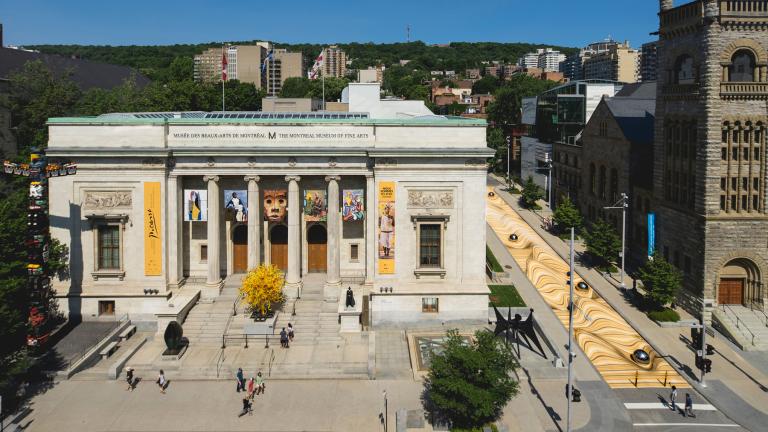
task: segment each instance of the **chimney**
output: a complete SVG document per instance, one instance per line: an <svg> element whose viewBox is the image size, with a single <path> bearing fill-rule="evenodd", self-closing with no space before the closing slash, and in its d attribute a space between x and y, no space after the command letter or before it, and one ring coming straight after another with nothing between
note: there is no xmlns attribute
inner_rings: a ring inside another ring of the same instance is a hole
<svg viewBox="0 0 768 432"><path fill-rule="evenodd" d="M660 0L660 10L663 11L669 10L673 8L674 7L673 2L674 4L674 0Z"/></svg>

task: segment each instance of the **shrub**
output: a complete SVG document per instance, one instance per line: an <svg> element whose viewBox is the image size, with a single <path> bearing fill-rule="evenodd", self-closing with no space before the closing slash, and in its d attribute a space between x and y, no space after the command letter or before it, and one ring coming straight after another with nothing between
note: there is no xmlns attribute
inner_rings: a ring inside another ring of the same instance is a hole
<svg viewBox="0 0 768 432"><path fill-rule="evenodd" d="M659 322L679 322L680 318L679 314L675 311L668 308L664 308L666 309L653 311L648 312L648 316L653 320Z"/></svg>
<svg viewBox="0 0 768 432"><path fill-rule="evenodd" d="M493 253L487 245L486 248L486 261L494 272L503 272L503 269Z"/></svg>

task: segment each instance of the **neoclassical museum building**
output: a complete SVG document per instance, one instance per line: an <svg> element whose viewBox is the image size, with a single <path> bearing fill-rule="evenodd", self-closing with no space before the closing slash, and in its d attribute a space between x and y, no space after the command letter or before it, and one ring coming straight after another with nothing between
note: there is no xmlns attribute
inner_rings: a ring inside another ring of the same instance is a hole
<svg viewBox="0 0 768 432"><path fill-rule="evenodd" d="M494 154L486 145L486 124L481 120L434 116L420 101L380 100L378 84L351 84L344 94L347 112L322 111L301 113L249 112L116 113L92 117L50 118L48 156L77 163L78 175L50 180L51 235L70 247L70 277L54 282L61 309L86 320L128 314L133 321L151 322L190 297L215 300L228 278L232 280L260 263L274 264L285 272L284 293L289 301L301 296L308 274L321 283L325 301L336 302L351 285L364 300L366 320L373 326L433 322L482 322L487 320L488 289L485 280L485 216L486 158Z"/></svg>

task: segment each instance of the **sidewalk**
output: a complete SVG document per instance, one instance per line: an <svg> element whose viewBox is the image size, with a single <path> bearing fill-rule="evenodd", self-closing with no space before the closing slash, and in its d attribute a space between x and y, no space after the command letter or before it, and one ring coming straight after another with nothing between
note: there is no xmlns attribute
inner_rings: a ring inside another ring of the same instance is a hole
<svg viewBox="0 0 768 432"><path fill-rule="evenodd" d="M642 312L633 307L618 288L618 282L606 280L599 272L576 264L576 271L644 338L663 356L705 397L728 417L751 430L764 430L768 420L768 378L740 355L728 342L718 338L708 338L707 342L715 347L716 355L710 358L713 360L712 372L706 376L707 388L702 388L698 384L699 373L694 364L695 353L688 345L691 331L687 328L661 328ZM556 253L567 260L569 249L568 244L541 228L541 219L530 211L520 208L514 195L499 191L499 195L505 200Z"/></svg>

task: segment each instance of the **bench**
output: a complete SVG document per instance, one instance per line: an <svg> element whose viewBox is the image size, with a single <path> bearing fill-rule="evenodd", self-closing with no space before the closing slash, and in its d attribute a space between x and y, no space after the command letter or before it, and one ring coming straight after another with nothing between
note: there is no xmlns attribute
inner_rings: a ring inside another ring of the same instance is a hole
<svg viewBox="0 0 768 432"><path fill-rule="evenodd" d="M124 331L119 334L119 338L121 342L126 340L132 336L136 331L137 330L136 325L129 325L131 326L127 327Z"/></svg>
<svg viewBox="0 0 768 432"><path fill-rule="evenodd" d="M100 353L102 359L105 359L112 355L116 350L118 346L118 342L116 341L111 341Z"/></svg>

